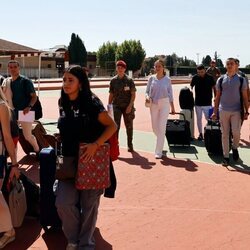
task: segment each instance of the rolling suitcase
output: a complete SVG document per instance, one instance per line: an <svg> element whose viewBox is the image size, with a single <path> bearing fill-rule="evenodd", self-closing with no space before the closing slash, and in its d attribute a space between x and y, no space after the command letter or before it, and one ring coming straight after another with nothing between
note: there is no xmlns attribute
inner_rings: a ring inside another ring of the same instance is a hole
<svg viewBox="0 0 250 250"><path fill-rule="evenodd" d="M26 198L27 206L26 216L36 217L38 218L40 214L40 190L39 186L23 173L21 171L20 178L21 180L25 189Z"/></svg>
<svg viewBox="0 0 250 250"><path fill-rule="evenodd" d="M36 137L40 150L43 148L50 146L45 137L46 133L46 131L40 121L35 121L33 124L32 134ZM21 144L23 151L27 154L28 154L35 151L34 150L30 143L25 139L22 130L22 128L19 128L19 143Z"/></svg>
<svg viewBox="0 0 250 250"><path fill-rule="evenodd" d="M166 127L166 137L169 145L190 145L191 136L190 132L190 128L189 123L186 119L184 114L180 113L175 113L183 116L183 120L177 119L168 119Z"/></svg>
<svg viewBox="0 0 250 250"><path fill-rule="evenodd" d="M191 138L194 138L194 111L189 109L181 109L180 113L184 114L186 119L189 123L190 129ZM180 120L183 120L184 118L181 114L179 117Z"/></svg>
<svg viewBox="0 0 250 250"><path fill-rule="evenodd" d="M55 200L54 187L55 179L56 161L56 157L55 150L51 147L42 149L39 156L40 160L40 223L43 229L47 232L48 230L48 226L51 226L53 228L57 228L61 227L61 222L59 218L55 204Z"/></svg>
<svg viewBox="0 0 250 250"><path fill-rule="evenodd" d="M209 155L210 154L221 155L223 151L222 148L221 133L220 124L218 120L214 121L210 119L209 119L204 129L204 139L205 147Z"/></svg>

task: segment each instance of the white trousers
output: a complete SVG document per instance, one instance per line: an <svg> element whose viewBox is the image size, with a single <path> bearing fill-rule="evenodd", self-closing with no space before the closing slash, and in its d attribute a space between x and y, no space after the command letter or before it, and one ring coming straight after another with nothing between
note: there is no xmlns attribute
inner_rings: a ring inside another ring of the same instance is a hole
<svg viewBox="0 0 250 250"><path fill-rule="evenodd" d="M164 99L159 99L157 104L152 103L151 107L150 108L151 118L151 122L153 131L156 136L156 143L155 154L163 155L162 154L162 153L164 145L166 128L167 121L170 109L169 99L167 98L162 98Z"/></svg>
<svg viewBox="0 0 250 250"><path fill-rule="evenodd" d="M40 151L37 141L35 137L32 133L32 123L30 122L20 122L19 120L19 124L20 124L22 128L23 134L26 140L32 145L35 152L39 152Z"/></svg>
<svg viewBox="0 0 250 250"><path fill-rule="evenodd" d="M210 119L209 118L209 108L210 110L211 106L195 106L196 115L197 123L198 130L199 134L202 133L203 133L202 122L202 112L204 115L206 120Z"/></svg>

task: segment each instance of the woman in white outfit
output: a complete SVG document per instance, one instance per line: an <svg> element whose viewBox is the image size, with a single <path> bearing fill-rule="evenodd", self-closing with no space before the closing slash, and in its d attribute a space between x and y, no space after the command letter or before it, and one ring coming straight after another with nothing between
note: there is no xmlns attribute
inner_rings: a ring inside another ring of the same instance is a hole
<svg viewBox="0 0 250 250"><path fill-rule="evenodd" d="M11 167L10 176L11 181L14 177L19 178L20 173L18 169L18 165L16 155L15 146L11 134L10 124L11 116L11 111L0 87L0 160L0 218L0 233L4 233L0 239L0 249L4 248L7 244L15 240L15 231L12 224L9 208L5 200L1 191L4 175L6 160L4 152L6 148L7 149L12 163Z"/></svg>
<svg viewBox="0 0 250 250"><path fill-rule="evenodd" d="M166 74L164 67L164 62L161 60L157 60L154 65L155 71L156 74L151 76L148 81L146 91L146 102L151 103L150 108L151 119L152 127L153 131L156 136L156 140L155 157L157 159L162 159L162 153L164 145L165 137L166 126L169 113L171 107L171 113L175 113L175 110L173 102L173 93L172 89L171 80Z"/></svg>

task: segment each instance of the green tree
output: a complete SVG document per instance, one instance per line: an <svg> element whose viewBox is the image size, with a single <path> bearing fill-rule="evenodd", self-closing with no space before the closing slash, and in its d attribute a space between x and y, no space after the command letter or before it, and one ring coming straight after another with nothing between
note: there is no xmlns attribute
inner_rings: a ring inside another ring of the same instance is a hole
<svg viewBox="0 0 250 250"><path fill-rule="evenodd" d="M143 49L141 44L139 40L138 41L134 40L125 40L124 42L117 47L116 54L116 60L123 60L126 62L128 71L129 70L131 70L134 72L142 68L142 64L146 54L144 49Z"/></svg>
<svg viewBox="0 0 250 250"><path fill-rule="evenodd" d="M202 59L202 64L206 67L210 66L210 63L212 60L210 55L206 55L206 57Z"/></svg>
<svg viewBox="0 0 250 250"><path fill-rule="evenodd" d="M197 66L196 65L195 61L189 59L185 56L184 58L182 57L178 59L179 63L178 62L178 66L193 67Z"/></svg>
<svg viewBox="0 0 250 250"><path fill-rule="evenodd" d="M224 67L223 63L221 59L217 58L216 62L216 66L220 68L223 68Z"/></svg>
<svg viewBox="0 0 250 250"><path fill-rule="evenodd" d="M115 57L117 48L117 44L116 42L112 42L112 43L108 41L108 42L102 44L104 45L100 46L97 52L97 63L100 67L105 68L107 68L107 63L112 63L115 65ZM115 66L113 67L115 68Z"/></svg>
<svg viewBox="0 0 250 250"><path fill-rule="evenodd" d="M174 60L171 55L167 55L166 58L166 67L173 67L174 65Z"/></svg>
<svg viewBox="0 0 250 250"><path fill-rule="evenodd" d="M244 67L246 68L250 68L250 64L249 64Z"/></svg>
<svg viewBox="0 0 250 250"><path fill-rule="evenodd" d="M69 57L69 64L78 64L82 66L87 66L87 52L83 42L79 36L74 33L72 33L70 43L68 47Z"/></svg>
<svg viewBox="0 0 250 250"><path fill-rule="evenodd" d="M141 72L143 76L146 73L147 76L148 74L153 72L151 71L153 70L155 61L159 59L159 57L157 56L153 56L155 57L152 57L145 59L142 67L142 72Z"/></svg>

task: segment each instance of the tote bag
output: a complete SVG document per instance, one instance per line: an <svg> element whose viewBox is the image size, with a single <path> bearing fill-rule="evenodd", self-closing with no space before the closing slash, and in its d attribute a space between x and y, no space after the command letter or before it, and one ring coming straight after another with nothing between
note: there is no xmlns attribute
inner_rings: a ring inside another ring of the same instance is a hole
<svg viewBox="0 0 250 250"><path fill-rule="evenodd" d="M14 178L11 184L12 187L11 188L9 195L9 207L13 225L15 227L20 227L22 224L25 214L27 210L26 197L24 188L22 183L21 180L17 180Z"/></svg>
<svg viewBox="0 0 250 250"><path fill-rule="evenodd" d="M110 162L110 146L106 143L98 147L93 157L89 162L85 162L83 158L84 148L85 143L80 143L79 148L79 154L78 165L75 183L75 187L80 190L100 189L104 189L110 186L110 168L109 170Z"/></svg>

